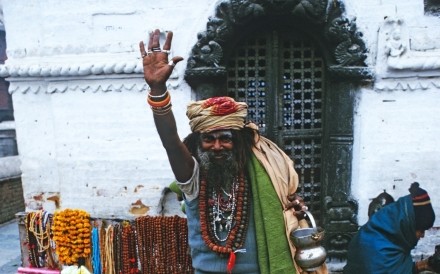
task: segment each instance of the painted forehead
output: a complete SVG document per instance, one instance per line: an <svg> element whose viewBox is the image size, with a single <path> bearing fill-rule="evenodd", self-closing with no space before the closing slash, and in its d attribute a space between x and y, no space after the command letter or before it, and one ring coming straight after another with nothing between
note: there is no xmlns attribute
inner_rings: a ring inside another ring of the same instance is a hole
<svg viewBox="0 0 440 274"><path fill-rule="evenodd" d="M230 130L217 130L212 132L202 133L202 138L208 136L216 139L222 137L232 137L232 131Z"/></svg>

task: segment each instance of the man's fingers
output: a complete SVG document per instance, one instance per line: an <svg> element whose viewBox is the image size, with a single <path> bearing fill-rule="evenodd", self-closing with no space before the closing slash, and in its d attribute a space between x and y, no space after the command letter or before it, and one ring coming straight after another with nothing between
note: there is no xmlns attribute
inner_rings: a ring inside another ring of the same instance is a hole
<svg viewBox="0 0 440 274"><path fill-rule="evenodd" d="M172 68L173 67L179 62L183 60L183 58L179 56L176 56L174 57L169 61L168 66L169 64Z"/></svg>
<svg viewBox="0 0 440 274"><path fill-rule="evenodd" d="M170 50L173 36L173 32L171 31L167 33L166 40L163 46L163 50Z"/></svg>
<svg viewBox="0 0 440 274"><path fill-rule="evenodd" d="M143 57L146 55L145 46L143 41L142 41L139 43L139 47L142 58Z"/></svg>
<svg viewBox="0 0 440 274"><path fill-rule="evenodd" d="M294 214L293 215L299 220L301 220L305 218L306 217L306 213L303 211L296 211L292 213Z"/></svg>
<svg viewBox="0 0 440 274"><path fill-rule="evenodd" d="M148 49L155 49L160 48L160 42L159 44L160 35L160 31L161 30L157 29L153 32L152 37L152 39L151 48ZM151 38L150 39L151 41Z"/></svg>
<svg viewBox="0 0 440 274"><path fill-rule="evenodd" d="M172 58L173 63L176 64L184 59L184 58L180 56L176 56Z"/></svg>
<svg viewBox="0 0 440 274"><path fill-rule="evenodd" d="M151 32L149 36L148 49L148 51L150 51L152 47L153 41L153 32Z"/></svg>

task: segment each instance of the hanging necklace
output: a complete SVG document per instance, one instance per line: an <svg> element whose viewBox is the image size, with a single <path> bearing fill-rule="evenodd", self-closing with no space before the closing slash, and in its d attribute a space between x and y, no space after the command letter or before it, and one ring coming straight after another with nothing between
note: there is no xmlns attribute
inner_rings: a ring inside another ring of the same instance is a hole
<svg viewBox="0 0 440 274"><path fill-rule="evenodd" d="M201 229L201 235L206 245L213 251L220 254L230 254L241 248L245 241L249 217L250 195L249 187L242 171L237 178L233 181L230 193L221 188L217 190L209 186L206 177L206 173L202 174L200 182L199 197L199 205ZM226 237L220 238L218 234L219 230L226 231Z"/></svg>
<svg viewBox="0 0 440 274"><path fill-rule="evenodd" d="M212 190L212 198L208 199L210 205L212 204L211 208L213 217L210 221L212 227L211 229L214 233L215 239L219 242L225 242L230 234L233 224L235 217L237 200L236 197L236 193L238 189L238 182L237 178L234 178L231 193L226 192L222 187L220 192L215 191L215 189ZM218 236L218 232L222 232L227 231L226 235L223 239Z"/></svg>

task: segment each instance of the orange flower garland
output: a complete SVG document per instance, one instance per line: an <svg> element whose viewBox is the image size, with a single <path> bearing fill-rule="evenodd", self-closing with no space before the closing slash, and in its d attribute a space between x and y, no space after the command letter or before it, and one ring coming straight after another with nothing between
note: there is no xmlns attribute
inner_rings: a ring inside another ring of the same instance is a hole
<svg viewBox="0 0 440 274"><path fill-rule="evenodd" d="M90 215L86 211L75 209L64 209L66 210L56 212L54 215L54 220L52 228L53 234L53 239L56 245L56 253L60 262L67 265L78 264L79 259L83 258L84 259L88 258L91 253L91 234Z"/></svg>

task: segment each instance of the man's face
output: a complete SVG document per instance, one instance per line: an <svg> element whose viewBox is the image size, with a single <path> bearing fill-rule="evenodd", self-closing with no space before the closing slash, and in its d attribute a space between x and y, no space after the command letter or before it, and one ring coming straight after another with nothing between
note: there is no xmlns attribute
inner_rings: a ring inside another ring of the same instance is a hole
<svg viewBox="0 0 440 274"><path fill-rule="evenodd" d="M234 156L233 149L232 131L228 130L219 130L213 132L201 134L201 143L198 152L198 157L202 168L208 171L208 181L215 186L226 187L231 183L238 170L238 163Z"/></svg>
<svg viewBox="0 0 440 274"><path fill-rule="evenodd" d="M211 161L220 162L224 161L229 157L231 152L233 148L232 132L229 130L219 130L215 131L201 134L201 148L202 152L207 152Z"/></svg>

